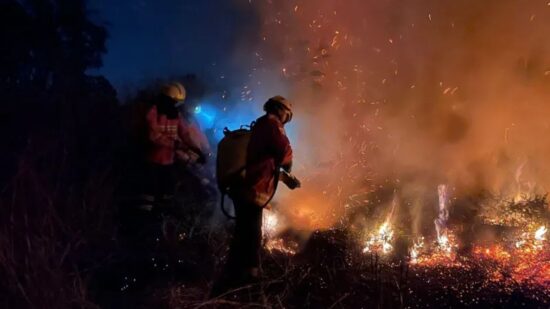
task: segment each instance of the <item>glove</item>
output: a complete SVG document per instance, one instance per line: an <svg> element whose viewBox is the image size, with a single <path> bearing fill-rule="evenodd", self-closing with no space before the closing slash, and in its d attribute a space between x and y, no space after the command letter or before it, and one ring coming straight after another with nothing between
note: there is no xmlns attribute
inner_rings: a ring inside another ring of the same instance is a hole
<svg viewBox="0 0 550 309"><path fill-rule="evenodd" d="M281 171L280 174L280 181L282 181L289 189L293 190L301 187L301 183L295 176L284 171Z"/></svg>
<svg viewBox="0 0 550 309"><path fill-rule="evenodd" d="M293 190L297 188L300 188L301 186L301 182L294 176L292 176L292 181L290 185L289 184L289 188Z"/></svg>
<svg viewBox="0 0 550 309"><path fill-rule="evenodd" d="M283 170L289 173L291 173L292 169L292 161L289 163L281 166Z"/></svg>

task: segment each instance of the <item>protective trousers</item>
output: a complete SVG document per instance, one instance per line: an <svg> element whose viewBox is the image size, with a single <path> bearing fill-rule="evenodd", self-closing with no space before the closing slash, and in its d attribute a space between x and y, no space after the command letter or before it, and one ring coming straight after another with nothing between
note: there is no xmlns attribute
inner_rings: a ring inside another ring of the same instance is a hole
<svg viewBox="0 0 550 309"><path fill-rule="evenodd" d="M252 268L260 267L260 254L262 238L262 211L263 209L252 203L246 202L237 199L234 200L236 219L234 234L230 249L227 265L230 272L238 276Z"/></svg>

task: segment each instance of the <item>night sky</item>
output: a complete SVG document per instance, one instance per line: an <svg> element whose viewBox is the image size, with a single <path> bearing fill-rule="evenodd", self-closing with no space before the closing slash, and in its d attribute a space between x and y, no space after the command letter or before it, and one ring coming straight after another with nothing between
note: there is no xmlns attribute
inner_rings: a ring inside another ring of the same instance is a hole
<svg viewBox="0 0 550 309"><path fill-rule="evenodd" d="M104 56L104 65L98 73L106 76L122 95L137 85L154 79L189 73L194 73L204 78L214 78L229 71L233 72L239 69L231 60L234 46L246 31L253 31L253 24L254 15L248 6L236 6L233 1L223 0L116 0L92 0L88 3L94 19L107 27L109 34L107 45L107 52Z"/></svg>

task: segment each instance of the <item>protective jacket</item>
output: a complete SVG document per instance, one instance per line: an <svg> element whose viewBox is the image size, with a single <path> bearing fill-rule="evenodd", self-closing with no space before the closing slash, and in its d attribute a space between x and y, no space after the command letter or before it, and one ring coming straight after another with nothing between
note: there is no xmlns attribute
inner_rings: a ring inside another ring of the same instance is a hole
<svg viewBox="0 0 550 309"><path fill-rule="evenodd" d="M275 174L280 166L290 165L292 161L292 149L281 122L275 115L267 114L257 119L256 123L253 127L247 150L247 162L246 173L244 181L244 195L246 200L259 206L263 206L272 196L275 190Z"/></svg>
<svg viewBox="0 0 550 309"><path fill-rule="evenodd" d="M150 145L147 155L147 159L153 163L163 165L170 165L174 163L175 152L176 148L194 145L191 135L192 130L189 124L185 122L179 112L176 117L169 117L165 114L159 112L157 106L153 105L149 110L146 115L148 134Z"/></svg>

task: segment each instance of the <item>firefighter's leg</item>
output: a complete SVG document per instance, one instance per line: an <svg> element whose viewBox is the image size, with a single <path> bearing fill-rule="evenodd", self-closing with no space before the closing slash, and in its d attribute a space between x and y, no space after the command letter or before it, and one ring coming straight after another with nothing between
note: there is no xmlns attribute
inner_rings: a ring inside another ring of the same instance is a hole
<svg viewBox="0 0 550 309"><path fill-rule="evenodd" d="M151 232L154 228L156 220L152 213L155 201L155 175L153 167L149 162L143 162L139 171L135 176L139 178L135 186L135 189L131 196L121 202L122 214L120 232L124 239L127 240L127 245L137 250L145 250L146 244L153 239L154 239Z"/></svg>
<svg viewBox="0 0 550 309"><path fill-rule="evenodd" d="M156 191L155 214L160 220L160 227L164 241L169 248L175 252L177 243L177 233L180 216L174 211L174 199L175 179L173 169L173 165L157 165L157 184Z"/></svg>
<svg viewBox="0 0 550 309"><path fill-rule="evenodd" d="M245 227L246 221L246 213L243 209L244 205L243 205L237 201L234 201L236 218L235 221L235 225L229 253L227 261L226 268L228 275L232 277L236 276L240 271L242 267L242 259L243 253L246 248L246 231Z"/></svg>
<svg viewBox="0 0 550 309"><path fill-rule="evenodd" d="M137 194L136 207L139 211L151 212L153 209L155 203L156 173L154 166L154 164L148 162L143 165L143 169L140 175L141 180L139 182L141 183L138 196Z"/></svg>
<svg viewBox="0 0 550 309"><path fill-rule="evenodd" d="M260 272L260 256L262 241L262 209L252 204L250 207L250 229L249 233L250 237L249 242L250 240L249 264L247 270L248 275L252 278L259 278Z"/></svg>
<svg viewBox="0 0 550 309"><path fill-rule="evenodd" d="M235 230L235 234L232 247L232 257L236 259L235 268L238 276L245 280L251 279L258 277L259 273L261 240L262 210L255 205L243 203L238 206Z"/></svg>
<svg viewBox="0 0 550 309"><path fill-rule="evenodd" d="M169 212L174 200L175 180L173 168L173 165L159 165L157 168L157 186L156 190L157 206L160 211L164 211Z"/></svg>
<svg viewBox="0 0 550 309"><path fill-rule="evenodd" d="M257 206L248 204L237 200L233 200L235 208L236 221L232 240L228 257L221 276L214 286L211 295L217 296L230 290L241 286L257 279L259 271L259 254L261 243L261 210Z"/></svg>

